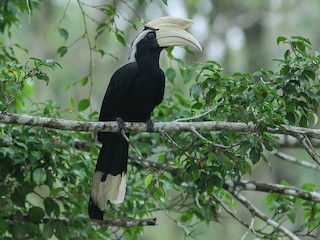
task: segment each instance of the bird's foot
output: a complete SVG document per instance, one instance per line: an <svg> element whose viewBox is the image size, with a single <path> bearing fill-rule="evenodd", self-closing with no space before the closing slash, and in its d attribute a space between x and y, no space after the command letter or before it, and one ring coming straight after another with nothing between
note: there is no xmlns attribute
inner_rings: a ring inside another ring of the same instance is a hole
<svg viewBox="0 0 320 240"><path fill-rule="evenodd" d="M118 127L118 133L121 134L122 134L122 133L125 129L126 127L125 122L122 118L118 117L117 116L116 120Z"/></svg>
<svg viewBox="0 0 320 240"><path fill-rule="evenodd" d="M266 124L266 119L264 118L257 120L257 122L256 122L254 127L254 131L260 131L264 130L264 127L265 129L267 125Z"/></svg>
<svg viewBox="0 0 320 240"><path fill-rule="evenodd" d="M154 123L150 117L146 122L147 128L147 132L151 132L149 133L154 132Z"/></svg>

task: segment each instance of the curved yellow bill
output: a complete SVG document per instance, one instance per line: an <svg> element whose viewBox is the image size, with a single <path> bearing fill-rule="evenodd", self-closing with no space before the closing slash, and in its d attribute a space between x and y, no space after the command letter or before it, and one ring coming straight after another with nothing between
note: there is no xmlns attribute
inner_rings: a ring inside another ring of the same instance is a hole
<svg viewBox="0 0 320 240"><path fill-rule="evenodd" d="M193 22L189 19L172 17L164 17L153 20L146 24L145 27L150 28L157 30L156 33L157 40L160 47L179 46L188 46L199 51L203 51L202 50L200 43L196 40L194 36L187 32L185 29L191 26Z"/></svg>

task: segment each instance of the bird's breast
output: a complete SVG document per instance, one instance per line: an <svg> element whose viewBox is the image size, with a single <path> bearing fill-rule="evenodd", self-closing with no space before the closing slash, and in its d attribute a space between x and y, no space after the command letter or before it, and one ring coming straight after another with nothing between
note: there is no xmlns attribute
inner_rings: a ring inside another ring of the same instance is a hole
<svg viewBox="0 0 320 240"><path fill-rule="evenodd" d="M156 97L161 90L162 86L162 82L161 75L155 74L150 73L150 74L139 75L133 85L128 94L124 99L122 112L123 118L126 121L145 121L149 119L151 113L156 105L155 102Z"/></svg>

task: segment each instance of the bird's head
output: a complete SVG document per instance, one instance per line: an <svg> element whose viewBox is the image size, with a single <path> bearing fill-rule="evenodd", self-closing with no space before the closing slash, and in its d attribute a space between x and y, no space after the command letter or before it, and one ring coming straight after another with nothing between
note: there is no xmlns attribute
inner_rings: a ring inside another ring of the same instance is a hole
<svg viewBox="0 0 320 240"><path fill-rule="evenodd" d="M192 25L192 20L167 16L168 17L162 17L151 21L146 24L144 30L138 34L132 43L129 54L129 62L136 61L137 54L141 55L140 56L154 52L160 53L161 49L171 46L187 46L197 50L202 51L202 49L198 41L189 33L185 29Z"/></svg>

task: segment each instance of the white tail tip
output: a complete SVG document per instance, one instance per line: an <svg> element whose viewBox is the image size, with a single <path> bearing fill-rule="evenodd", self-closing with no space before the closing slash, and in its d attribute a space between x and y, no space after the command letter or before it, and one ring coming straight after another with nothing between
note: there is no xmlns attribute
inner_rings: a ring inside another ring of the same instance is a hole
<svg viewBox="0 0 320 240"><path fill-rule="evenodd" d="M106 208L108 200L109 201L114 204L121 204L124 200L126 189L126 174L124 173L114 176L108 173L104 179L103 177L105 173L100 171L96 171L93 176L91 188L91 197L94 203L102 210Z"/></svg>

